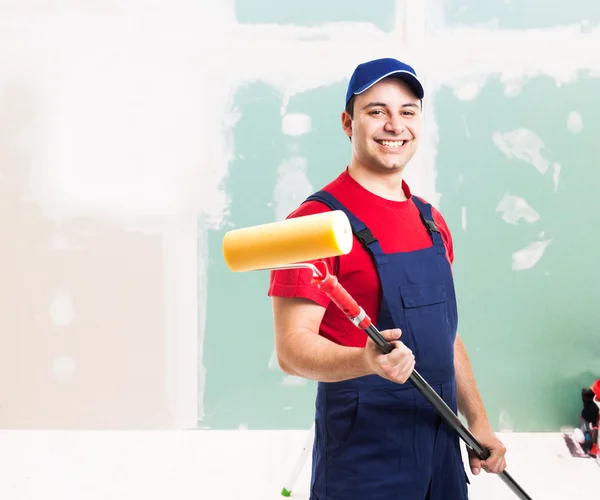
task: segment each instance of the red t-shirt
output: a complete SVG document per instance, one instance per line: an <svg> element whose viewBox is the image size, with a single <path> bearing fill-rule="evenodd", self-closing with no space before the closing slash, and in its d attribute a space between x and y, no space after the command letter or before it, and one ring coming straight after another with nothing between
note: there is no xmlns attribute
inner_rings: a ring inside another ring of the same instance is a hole
<svg viewBox="0 0 600 500"><path fill-rule="evenodd" d="M432 246L432 240L421 219L418 208L411 200L411 191L404 181L402 186L408 200L398 202L379 197L356 182L346 169L323 189L331 194L370 229L374 237L378 239L384 253L409 252ZM299 297L309 299L326 308L320 329L321 335L341 345L364 347L368 336L353 324L336 305L311 282L312 272L307 269L271 271L268 296ZM376 269L370 255L355 236L352 250L346 255L324 259L330 272L336 276L340 283L365 311L376 325L381 301L381 289ZM453 250L451 234L441 214L432 206L432 214L445 244L449 263L453 263ZM325 204L312 200L303 204L290 214L288 218L315 214L331 210Z"/></svg>

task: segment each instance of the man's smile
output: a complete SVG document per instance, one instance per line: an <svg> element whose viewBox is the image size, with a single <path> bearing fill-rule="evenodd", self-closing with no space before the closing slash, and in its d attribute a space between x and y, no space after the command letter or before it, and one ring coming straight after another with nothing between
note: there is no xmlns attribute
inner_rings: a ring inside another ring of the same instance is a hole
<svg viewBox="0 0 600 500"><path fill-rule="evenodd" d="M382 146L384 150L398 151L404 147L408 142L408 140L375 140L376 142Z"/></svg>

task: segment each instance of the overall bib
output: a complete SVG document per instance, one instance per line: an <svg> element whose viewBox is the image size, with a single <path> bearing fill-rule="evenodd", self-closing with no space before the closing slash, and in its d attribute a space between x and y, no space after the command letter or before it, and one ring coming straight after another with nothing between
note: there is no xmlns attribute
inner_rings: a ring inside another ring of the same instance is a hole
<svg viewBox="0 0 600 500"><path fill-rule="evenodd" d="M444 421L409 380L404 384L397 384L375 375L332 383L318 383L317 389L310 500L467 500L467 478L461 457L459 437ZM306 199L320 201L334 210L343 210L349 218L354 233L371 255L376 267L383 293L377 324L379 331L396 328L402 329L401 341L415 353L417 370L453 411L457 412L456 389L453 361L458 318L453 278L444 243L432 217L431 206L412 196L433 243L431 247L415 251L385 254L367 227L329 193L321 190Z"/></svg>

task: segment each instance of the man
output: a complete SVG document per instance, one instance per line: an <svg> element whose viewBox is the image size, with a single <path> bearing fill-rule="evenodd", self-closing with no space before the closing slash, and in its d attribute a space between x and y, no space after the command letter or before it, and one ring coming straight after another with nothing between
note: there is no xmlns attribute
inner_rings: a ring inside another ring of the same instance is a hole
<svg viewBox="0 0 600 500"><path fill-rule="evenodd" d="M481 468L495 474L505 470L505 448L492 431L479 394L465 348L457 332L457 309L451 266L454 258L451 234L441 214L424 200L413 195L403 178L404 169L415 154L421 136L423 87L412 67L394 59L373 60L357 66L350 80L342 120L343 131L351 140L351 159L346 169L323 189L311 196L289 217L297 217L335 209L345 210L352 224L355 240L350 254L326 260L329 269L364 309L394 349L384 356L362 330L355 327L329 299L310 283L311 273L308 269L273 271L269 291L273 306L276 351L281 369L286 373L318 381L310 500L461 500L467 498L467 478L461 459L459 438L407 379L415 368L454 411L463 413L471 432L492 453L486 462L470 456L471 471L477 475Z"/></svg>

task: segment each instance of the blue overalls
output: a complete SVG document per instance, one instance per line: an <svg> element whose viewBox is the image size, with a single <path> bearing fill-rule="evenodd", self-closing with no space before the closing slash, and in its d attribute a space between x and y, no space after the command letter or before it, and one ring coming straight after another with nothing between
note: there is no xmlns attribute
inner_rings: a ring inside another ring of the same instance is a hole
<svg viewBox="0 0 600 500"><path fill-rule="evenodd" d="M397 384L375 375L332 383L318 383L317 389L310 500L467 500L467 478L461 457L459 437L411 383ZM416 369L453 411L457 412L456 387L453 360L458 318L453 278L444 243L432 217L431 206L413 196L412 201L418 208L434 245L417 251L385 254L366 226L326 191L319 191L306 199L322 201L333 210L343 210L350 220L354 234L370 253L375 263L383 292L377 327L380 331L395 328L402 329L401 341L415 353Z"/></svg>

